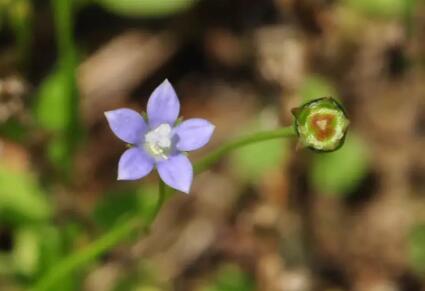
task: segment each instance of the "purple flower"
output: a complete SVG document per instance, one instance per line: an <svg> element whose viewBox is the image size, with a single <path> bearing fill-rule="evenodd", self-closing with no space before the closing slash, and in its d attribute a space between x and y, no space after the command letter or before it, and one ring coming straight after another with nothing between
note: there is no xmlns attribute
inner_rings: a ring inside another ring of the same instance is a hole
<svg viewBox="0 0 425 291"><path fill-rule="evenodd" d="M147 106L147 121L137 112L131 109L123 108L105 112L110 128L118 138L133 146L123 153L119 161L118 170L118 180L137 180L147 175L156 167L161 179L169 186L188 194L192 183L193 173L192 165L185 152L196 150L207 144L211 137L215 127L206 120L197 118L189 119L178 125L175 124L179 115L180 105L177 95L169 81L165 80L162 84L157 87L149 98Z"/></svg>

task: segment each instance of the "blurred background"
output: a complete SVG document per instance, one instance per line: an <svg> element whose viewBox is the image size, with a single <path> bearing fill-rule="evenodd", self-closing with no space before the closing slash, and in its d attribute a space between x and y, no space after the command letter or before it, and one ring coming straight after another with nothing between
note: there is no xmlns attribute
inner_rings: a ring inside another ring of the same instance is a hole
<svg viewBox="0 0 425 291"><path fill-rule="evenodd" d="M182 116L209 118L216 126L216 132L208 147L190 156L195 161L228 139L247 133L291 124L290 109L314 98L333 95L344 104L351 119L351 130L344 147L335 153L319 154L296 148L296 141L270 141L247 147L227 157L208 171L196 176L190 196L176 194L164 205L149 237L137 236L125 241L64 279L53 290L217 291L400 290L425 290L425 37L425 2L418 0L99 0L0 0L0 291L27 290L64 257L83 248L131 214L151 212L157 198L156 174L137 182L116 182L117 161L126 146L110 132L103 111L124 107L143 111L151 91L166 78L173 82L182 104Z"/></svg>

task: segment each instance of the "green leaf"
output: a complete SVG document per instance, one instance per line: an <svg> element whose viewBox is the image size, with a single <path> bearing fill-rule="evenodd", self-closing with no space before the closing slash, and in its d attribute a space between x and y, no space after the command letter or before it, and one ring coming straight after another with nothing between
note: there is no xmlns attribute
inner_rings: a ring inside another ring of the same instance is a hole
<svg viewBox="0 0 425 291"><path fill-rule="evenodd" d="M33 176L26 172L22 172L14 171L0 166L0 218L3 219L14 220L11 222L20 222L21 220L38 221L47 219L51 215L51 210L50 206L37 182Z"/></svg>
<svg viewBox="0 0 425 291"><path fill-rule="evenodd" d="M349 134L345 143L339 150L329 153L313 153L313 157L309 175L312 186L323 194L338 195L342 195L349 192L364 178L368 171L369 163L367 151L365 146L361 140L353 134Z"/></svg>
<svg viewBox="0 0 425 291"><path fill-rule="evenodd" d="M50 160L58 169L69 170L71 165L72 155L80 137L81 130L79 126L78 103L77 91L75 86L74 77L74 71L68 62L64 62L65 65L61 66L44 81L40 87L34 109L34 114L39 126L53 135L48 146L47 154Z"/></svg>
<svg viewBox="0 0 425 291"><path fill-rule="evenodd" d="M70 103L72 90L65 71L63 70L57 70L44 80L39 90L35 107L35 116L40 126L50 131L57 132L65 131L71 118L68 104Z"/></svg>
<svg viewBox="0 0 425 291"><path fill-rule="evenodd" d="M185 10L191 7L198 0L129 0L95 0L100 4L107 9L113 12L124 16L137 17L159 17L177 13Z"/></svg>

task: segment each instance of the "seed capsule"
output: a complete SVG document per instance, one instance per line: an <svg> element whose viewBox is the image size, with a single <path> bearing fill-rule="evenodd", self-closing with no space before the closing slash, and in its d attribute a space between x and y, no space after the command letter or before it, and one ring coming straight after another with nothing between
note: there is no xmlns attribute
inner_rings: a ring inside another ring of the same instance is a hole
<svg viewBox="0 0 425 291"><path fill-rule="evenodd" d="M300 143L304 146L317 151L326 152L335 151L343 145L349 124L349 121L344 110L340 104L331 97L325 97L311 101L299 107L292 110L292 112L295 117L294 125L299 138Z"/></svg>

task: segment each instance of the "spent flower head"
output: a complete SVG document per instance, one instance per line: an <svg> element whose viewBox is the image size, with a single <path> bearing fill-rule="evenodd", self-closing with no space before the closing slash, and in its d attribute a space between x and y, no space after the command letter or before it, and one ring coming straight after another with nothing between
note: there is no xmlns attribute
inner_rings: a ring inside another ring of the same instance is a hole
<svg viewBox="0 0 425 291"><path fill-rule="evenodd" d="M119 138L132 146L121 155L118 167L118 180L134 180L139 179L147 175L156 167L163 182L173 188L186 193L190 192L193 176L193 167L185 152L196 150L207 144L211 137L215 127L208 120L197 118L189 119L177 125L176 124L180 109L180 104L175 91L169 81L166 80L152 92L147 105L147 120L140 114L132 109L122 108L104 112L112 132Z"/></svg>
<svg viewBox="0 0 425 291"><path fill-rule="evenodd" d="M335 151L343 145L349 124L349 121L343 108L337 101L330 97L324 97L307 103L298 108L295 108L292 112L295 117L295 128L301 144L313 150L325 152Z"/></svg>

